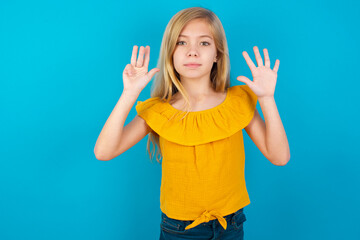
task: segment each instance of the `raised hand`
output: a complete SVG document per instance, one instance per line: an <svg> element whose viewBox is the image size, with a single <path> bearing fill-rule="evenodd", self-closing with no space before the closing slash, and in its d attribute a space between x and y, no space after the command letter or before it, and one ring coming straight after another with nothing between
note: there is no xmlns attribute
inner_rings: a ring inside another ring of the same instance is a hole
<svg viewBox="0 0 360 240"><path fill-rule="evenodd" d="M236 79L247 84L252 91L256 94L258 98L265 97L274 97L275 88L277 79L277 74L280 62L277 58L273 69L270 68L270 62L269 55L267 49L263 49L264 53L265 62L265 66L264 66L259 50L257 46L254 47L255 56L257 63L258 67L253 63L246 51L243 51L243 55L251 71L253 77L253 81L244 76L238 76Z"/></svg>
<svg viewBox="0 0 360 240"><path fill-rule="evenodd" d="M133 92L137 94L141 92L148 83L152 79L156 72L161 70L158 68L154 68L148 72L148 66L150 58L150 46L142 47L141 45L138 58L137 57L138 46L134 45L131 58L131 63L127 64L123 72L123 77L124 91L128 91Z"/></svg>

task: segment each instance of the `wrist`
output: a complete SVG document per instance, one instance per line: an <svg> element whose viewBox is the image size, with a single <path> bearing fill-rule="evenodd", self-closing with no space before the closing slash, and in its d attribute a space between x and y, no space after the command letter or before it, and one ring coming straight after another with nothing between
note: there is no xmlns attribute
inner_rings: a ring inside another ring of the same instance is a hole
<svg viewBox="0 0 360 240"><path fill-rule="evenodd" d="M273 95L271 96L264 96L258 97L258 100L261 101L269 101L270 99L270 101L274 100L274 96Z"/></svg>
<svg viewBox="0 0 360 240"><path fill-rule="evenodd" d="M134 97L137 99L140 94L139 92L131 90L123 90L122 94L121 95L123 96L135 98Z"/></svg>

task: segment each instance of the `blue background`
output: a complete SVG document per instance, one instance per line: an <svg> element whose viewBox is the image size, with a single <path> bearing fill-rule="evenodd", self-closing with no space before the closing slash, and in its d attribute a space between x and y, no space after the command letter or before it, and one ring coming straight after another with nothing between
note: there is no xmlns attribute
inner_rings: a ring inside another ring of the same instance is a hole
<svg viewBox="0 0 360 240"><path fill-rule="evenodd" d="M151 46L150 69L156 66L162 35L170 18L181 9L194 6L206 7L215 12L223 23L229 46L232 74L231 85L242 85L235 78L241 74L253 79L241 51L247 51L255 64L253 46L269 50L272 68L276 59L280 60L275 100L290 143L291 158L287 166L275 166L264 157L244 131L246 155L246 180L251 202L245 209L247 220L244 225L245 239L360 239L359 217L359 127L358 123L359 113L358 99L359 77L359 2L355 1L237 1L130 1L10 1L2 0L0 4L0 102L1 106L0 179L0 239L158 239L160 230L160 193L161 167L158 163L151 164L146 149L147 136L123 154L110 161L98 161L93 152L98 135L122 93L122 71L130 59L133 45ZM150 97L150 81L137 100L144 100ZM130 122L136 114L134 105L126 121Z"/></svg>

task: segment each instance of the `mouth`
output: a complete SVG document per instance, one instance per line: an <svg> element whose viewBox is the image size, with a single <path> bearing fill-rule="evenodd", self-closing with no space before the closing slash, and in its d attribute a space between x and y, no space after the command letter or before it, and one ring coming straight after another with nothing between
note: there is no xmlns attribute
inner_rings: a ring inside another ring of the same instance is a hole
<svg viewBox="0 0 360 240"><path fill-rule="evenodd" d="M201 64L185 64L183 65L189 68L197 68L201 66Z"/></svg>

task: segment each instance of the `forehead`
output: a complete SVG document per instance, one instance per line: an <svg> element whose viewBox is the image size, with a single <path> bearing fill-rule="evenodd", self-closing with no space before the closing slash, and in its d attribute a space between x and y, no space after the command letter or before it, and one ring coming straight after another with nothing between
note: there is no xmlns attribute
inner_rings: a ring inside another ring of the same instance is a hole
<svg viewBox="0 0 360 240"><path fill-rule="evenodd" d="M180 35L185 36L189 36L189 37L193 36L197 36L208 35L212 38L212 34L211 30L207 21L203 19L195 19L193 20L192 20L184 26L180 34Z"/></svg>

